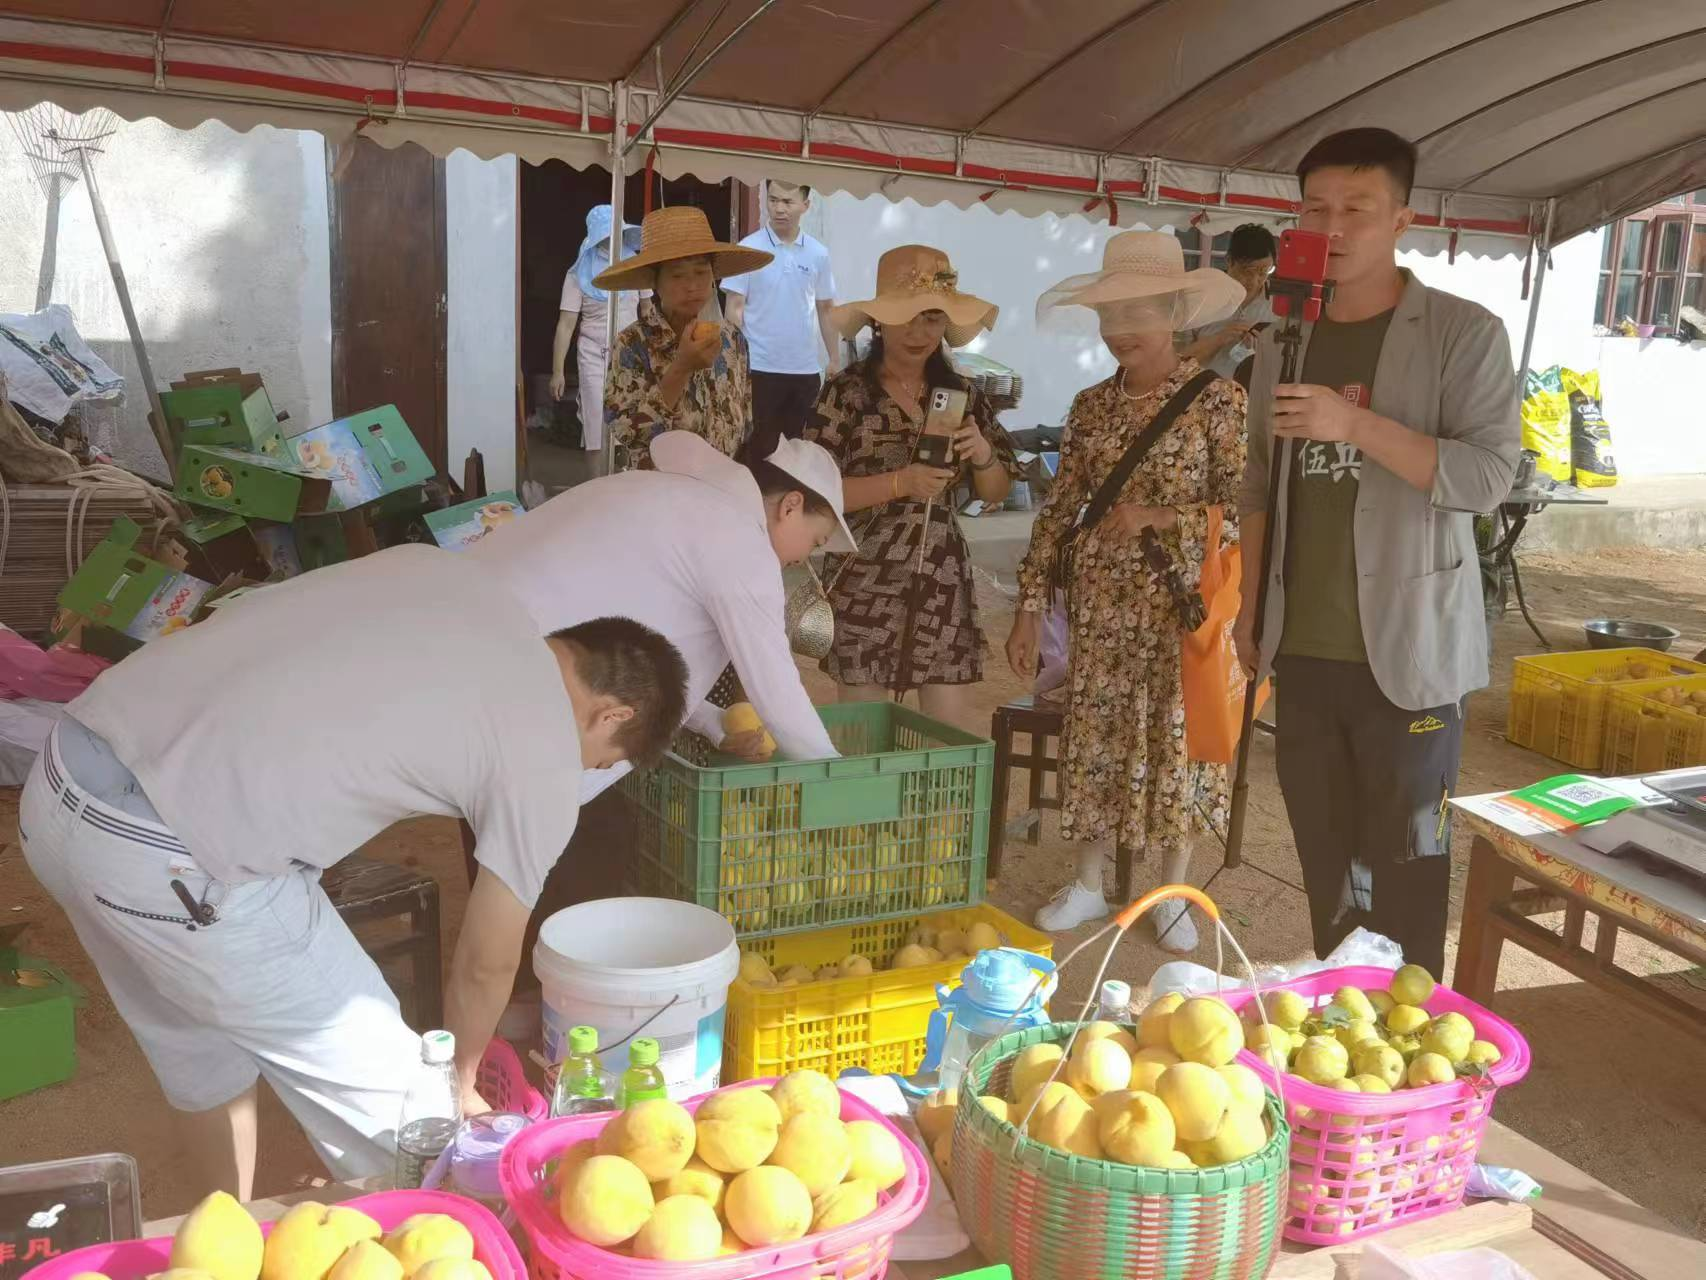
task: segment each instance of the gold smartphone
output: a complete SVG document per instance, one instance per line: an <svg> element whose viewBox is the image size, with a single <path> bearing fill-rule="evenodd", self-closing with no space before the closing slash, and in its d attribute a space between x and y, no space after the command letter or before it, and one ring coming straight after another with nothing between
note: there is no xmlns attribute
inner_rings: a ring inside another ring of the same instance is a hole
<svg viewBox="0 0 1706 1280"><path fill-rule="evenodd" d="M969 397L964 390L937 387L930 390L925 420L916 451L916 460L927 465L948 469L957 468L957 459L953 447L952 437L959 429L965 416Z"/></svg>

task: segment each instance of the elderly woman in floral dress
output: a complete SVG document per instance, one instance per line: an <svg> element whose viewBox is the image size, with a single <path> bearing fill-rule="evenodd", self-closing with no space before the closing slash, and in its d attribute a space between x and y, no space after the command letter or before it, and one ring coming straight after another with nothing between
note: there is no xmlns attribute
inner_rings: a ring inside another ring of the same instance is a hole
<svg viewBox="0 0 1706 1280"><path fill-rule="evenodd" d="M753 421L747 341L737 327L702 319L720 278L756 270L771 261L770 253L716 241L702 210L687 206L655 210L643 220L641 252L597 276L592 283L607 291L652 289L653 296L640 302L637 321L618 335L615 364L604 390L604 422L614 441L618 470L648 467L650 440L668 430L684 430L702 436L721 452L733 458L751 436Z"/></svg>
<svg viewBox="0 0 1706 1280"><path fill-rule="evenodd" d="M1172 590L1143 557L1142 536L1152 530L1185 592L1194 591L1200 579L1211 507L1223 509L1222 543L1235 537L1230 522L1244 466L1245 391L1175 354L1174 332L1230 316L1244 298L1243 288L1219 270L1185 270L1178 241L1166 233L1129 232L1107 242L1102 271L1064 281L1045 294L1037 310L1045 324L1064 307L1093 320L1118 367L1112 376L1075 397L1062 437L1059 473L1034 526L1030 548L1020 570L1020 606L1007 647L1012 668L1025 677L1035 673L1042 617L1059 586L1066 588L1069 654L1060 760L1062 837L1081 844L1074 878L1036 917L1040 928L1066 930L1110 913L1101 885L1105 857L1116 845L1158 858L1164 884L1187 878L1193 820L1202 808L1224 820L1225 769L1188 759L1181 673L1182 617ZM1178 415L1149 445L1100 523L1078 530L1064 585L1052 571L1062 546L1073 539L1077 518L1145 429L1177 398ZM1182 902L1172 901L1150 913L1163 947L1184 953L1195 948L1196 934Z"/></svg>
<svg viewBox="0 0 1706 1280"><path fill-rule="evenodd" d="M964 345L995 321L997 307L957 289L957 275L941 250L915 245L890 250L878 261L876 298L836 307L830 322L849 339L868 324L875 330L867 356L827 382L802 435L829 450L843 470L846 509L860 547L856 556L828 565L826 580L836 619L834 646L821 665L838 683L841 701L872 701L916 689L925 714L954 723L970 715L966 689L983 678L984 636L978 624L970 557L954 509L954 485L965 479L986 503L1003 501L1018 470L1011 444L982 394L970 390L965 416L952 436L950 466L933 466L917 457L932 390L967 390L945 350Z"/></svg>

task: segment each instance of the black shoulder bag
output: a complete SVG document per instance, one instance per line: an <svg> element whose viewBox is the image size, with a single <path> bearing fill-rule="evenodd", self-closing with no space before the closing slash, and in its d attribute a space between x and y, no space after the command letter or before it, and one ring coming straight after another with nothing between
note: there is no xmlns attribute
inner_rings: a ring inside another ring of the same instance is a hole
<svg viewBox="0 0 1706 1280"><path fill-rule="evenodd" d="M1176 392L1135 439L1112 471L1081 510L1075 523L1056 550L1052 566L1051 586L1064 596L1069 596L1077 545L1082 536L1097 525L1112 508L1133 472L1158 440L1218 376L1213 370L1204 369Z"/></svg>

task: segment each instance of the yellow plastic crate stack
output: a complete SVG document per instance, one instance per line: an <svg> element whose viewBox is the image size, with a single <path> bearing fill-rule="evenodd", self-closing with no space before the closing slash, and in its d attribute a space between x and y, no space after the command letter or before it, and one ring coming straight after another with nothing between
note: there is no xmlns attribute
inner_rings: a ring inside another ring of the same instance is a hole
<svg viewBox="0 0 1706 1280"><path fill-rule="evenodd" d="M1642 686L1613 690L1607 711L1605 771L1612 774L1645 774L1706 764L1706 675L1683 677L1654 690Z"/></svg>
<svg viewBox="0 0 1706 1280"><path fill-rule="evenodd" d="M726 1013L723 1074L726 1081L776 1076L797 1068L815 1068L833 1077L845 1068L858 1067L877 1073L913 1074L923 1061L929 1015L938 1007L937 985L957 983L965 959L781 987L757 987L738 976L730 988ZM918 916L865 922L753 940L743 945L779 971L796 964L814 970L858 953L882 964L903 946L915 927L966 932L980 920L994 928L1004 944L1045 957L1052 957L1052 939L986 903L970 907Z"/></svg>
<svg viewBox="0 0 1706 1280"><path fill-rule="evenodd" d="M1612 692L1631 693L1657 691L1691 674L1706 673L1706 665L1643 648L1626 648L1515 658L1507 728L1507 739L1575 767L1596 770L1607 766L1606 715Z"/></svg>

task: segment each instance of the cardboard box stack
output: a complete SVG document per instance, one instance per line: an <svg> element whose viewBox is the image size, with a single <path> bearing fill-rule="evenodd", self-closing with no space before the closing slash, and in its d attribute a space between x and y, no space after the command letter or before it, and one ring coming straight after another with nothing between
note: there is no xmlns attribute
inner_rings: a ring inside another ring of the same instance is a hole
<svg viewBox="0 0 1706 1280"><path fill-rule="evenodd" d="M218 599L237 590L353 558L425 533L419 519L435 501L428 487L435 470L394 405L386 405L293 433L288 417L277 413L260 376L233 368L190 373L160 396L169 437L176 452L174 494L196 513L147 556L138 549L139 528L131 520L116 521L106 541L94 549L59 595L62 636L80 624L82 647L114 657L199 619Z"/></svg>

